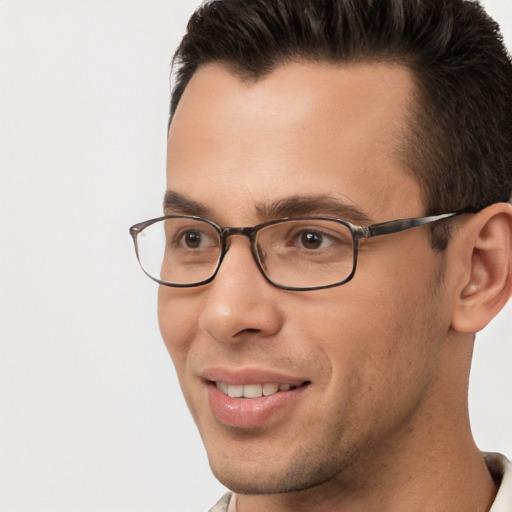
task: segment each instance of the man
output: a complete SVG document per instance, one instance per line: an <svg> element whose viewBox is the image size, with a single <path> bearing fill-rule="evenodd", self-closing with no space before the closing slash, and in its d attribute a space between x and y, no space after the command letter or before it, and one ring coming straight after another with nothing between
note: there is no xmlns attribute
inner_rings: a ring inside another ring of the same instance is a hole
<svg viewBox="0 0 512 512"><path fill-rule="evenodd" d="M214 475L234 493L226 495L211 511L405 511L512 511L512 469L504 456L480 453L472 438L467 411L467 386L475 335L502 309L512 292L512 65L496 26L477 3L465 0L223 0L204 4L193 16L175 58L176 80L171 103L164 216L132 227L140 261L147 274L159 283L159 318L162 335L174 362L184 394L205 445Z"/></svg>

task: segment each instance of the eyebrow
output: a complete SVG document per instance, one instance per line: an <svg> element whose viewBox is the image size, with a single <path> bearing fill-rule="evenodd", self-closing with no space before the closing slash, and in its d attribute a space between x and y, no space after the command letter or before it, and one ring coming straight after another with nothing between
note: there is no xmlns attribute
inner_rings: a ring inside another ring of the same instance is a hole
<svg viewBox="0 0 512 512"><path fill-rule="evenodd" d="M190 199L179 193L171 190L167 190L164 197L163 208L165 214L181 214L205 217L209 217L211 212L207 206L200 202Z"/></svg>
<svg viewBox="0 0 512 512"><path fill-rule="evenodd" d="M350 221L354 223L360 223L367 224L371 223L371 217L357 206L339 200L327 195L313 195L309 196L295 195L267 204L261 203L256 206L256 210L263 221L280 218L308 216L311 215L318 216L327 216Z"/></svg>
<svg viewBox="0 0 512 512"><path fill-rule="evenodd" d="M372 222L371 217L358 207L327 195L294 195L269 203L259 202L255 207L258 216L262 222L276 219L309 216L326 216L345 220L355 223L368 224ZM198 216L212 218L212 210L202 203L191 199L173 190L167 190L164 197L163 207L165 214L178 214Z"/></svg>

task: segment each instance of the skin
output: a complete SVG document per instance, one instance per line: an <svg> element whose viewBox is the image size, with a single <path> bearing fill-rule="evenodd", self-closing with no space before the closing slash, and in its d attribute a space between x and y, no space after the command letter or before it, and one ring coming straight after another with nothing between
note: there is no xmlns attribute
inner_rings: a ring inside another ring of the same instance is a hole
<svg viewBox="0 0 512 512"><path fill-rule="evenodd" d="M285 291L271 286L259 272L250 253L248 239L235 236L214 282L192 289L159 288L159 319L162 335L177 370L183 392L206 448L212 469L219 480L238 494L237 512L290 510L485 511L492 503L496 490L471 436L467 411L467 384L473 344L472 328L459 319L460 330L453 329L462 291L471 274L461 262L470 248L469 235L479 229L470 215L453 220L456 239L443 254L431 249L427 227L362 242L355 277L342 287L306 292ZM415 85L407 69L387 64L362 64L338 67L320 63L289 63L257 81L244 80L218 63L200 67L185 90L169 132L167 188L205 206L209 218L224 226L251 226L263 221L261 206L295 196L323 195L365 213L368 223L425 215L420 188L397 152ZM209 368L273 370L309 381L299 398L256 428L235 428L224 424L212 413L202 372ZM181 205L165 213L199 213ZM320 208L315 214L333 216Z"/></svg>

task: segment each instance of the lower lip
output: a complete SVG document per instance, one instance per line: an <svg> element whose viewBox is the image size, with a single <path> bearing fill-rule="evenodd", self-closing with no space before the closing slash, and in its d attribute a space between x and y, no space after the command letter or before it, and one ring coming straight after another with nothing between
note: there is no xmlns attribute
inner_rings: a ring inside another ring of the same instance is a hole
<svg viewBox="0 0 512 512"><path fill-rule="evenodd" d="M300 396L307 386L302 386L286 391L280 391L272 395L252 399L242 398L233 398L225 394L217 388L214 383L208 383L208 397L211 410L219 422L227 426L246 429L262 427L274 417L282 413Z"/></svg>

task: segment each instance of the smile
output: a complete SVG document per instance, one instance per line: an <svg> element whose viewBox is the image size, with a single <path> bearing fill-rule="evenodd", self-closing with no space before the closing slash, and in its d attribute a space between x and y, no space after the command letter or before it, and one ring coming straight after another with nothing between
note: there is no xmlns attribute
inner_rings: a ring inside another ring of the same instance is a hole
<svg viewBox="0 0 512 512"><path fill-rule="evenodd" d="M233 398L247 398L249 399L260 398L264 396L270 396L282 391L288 391L296 387L291 384L278 384L272 383L241 385L232 385L221 382L215 382L217 388L226 395Z"/></svg>
<svg viewBox="0 0 512 512"><path fill-rule="evenodd" d="M206 393L211 413L217 422L228 427L247 429L262 428L272 422L285 421L292 413L294 407L299 407L310 394L307 390L311 387L312 382L307 375L300 375L278 370L249 367L238 368L220 367L214 367L205 369L199 373L200 380Z"/></svg>

